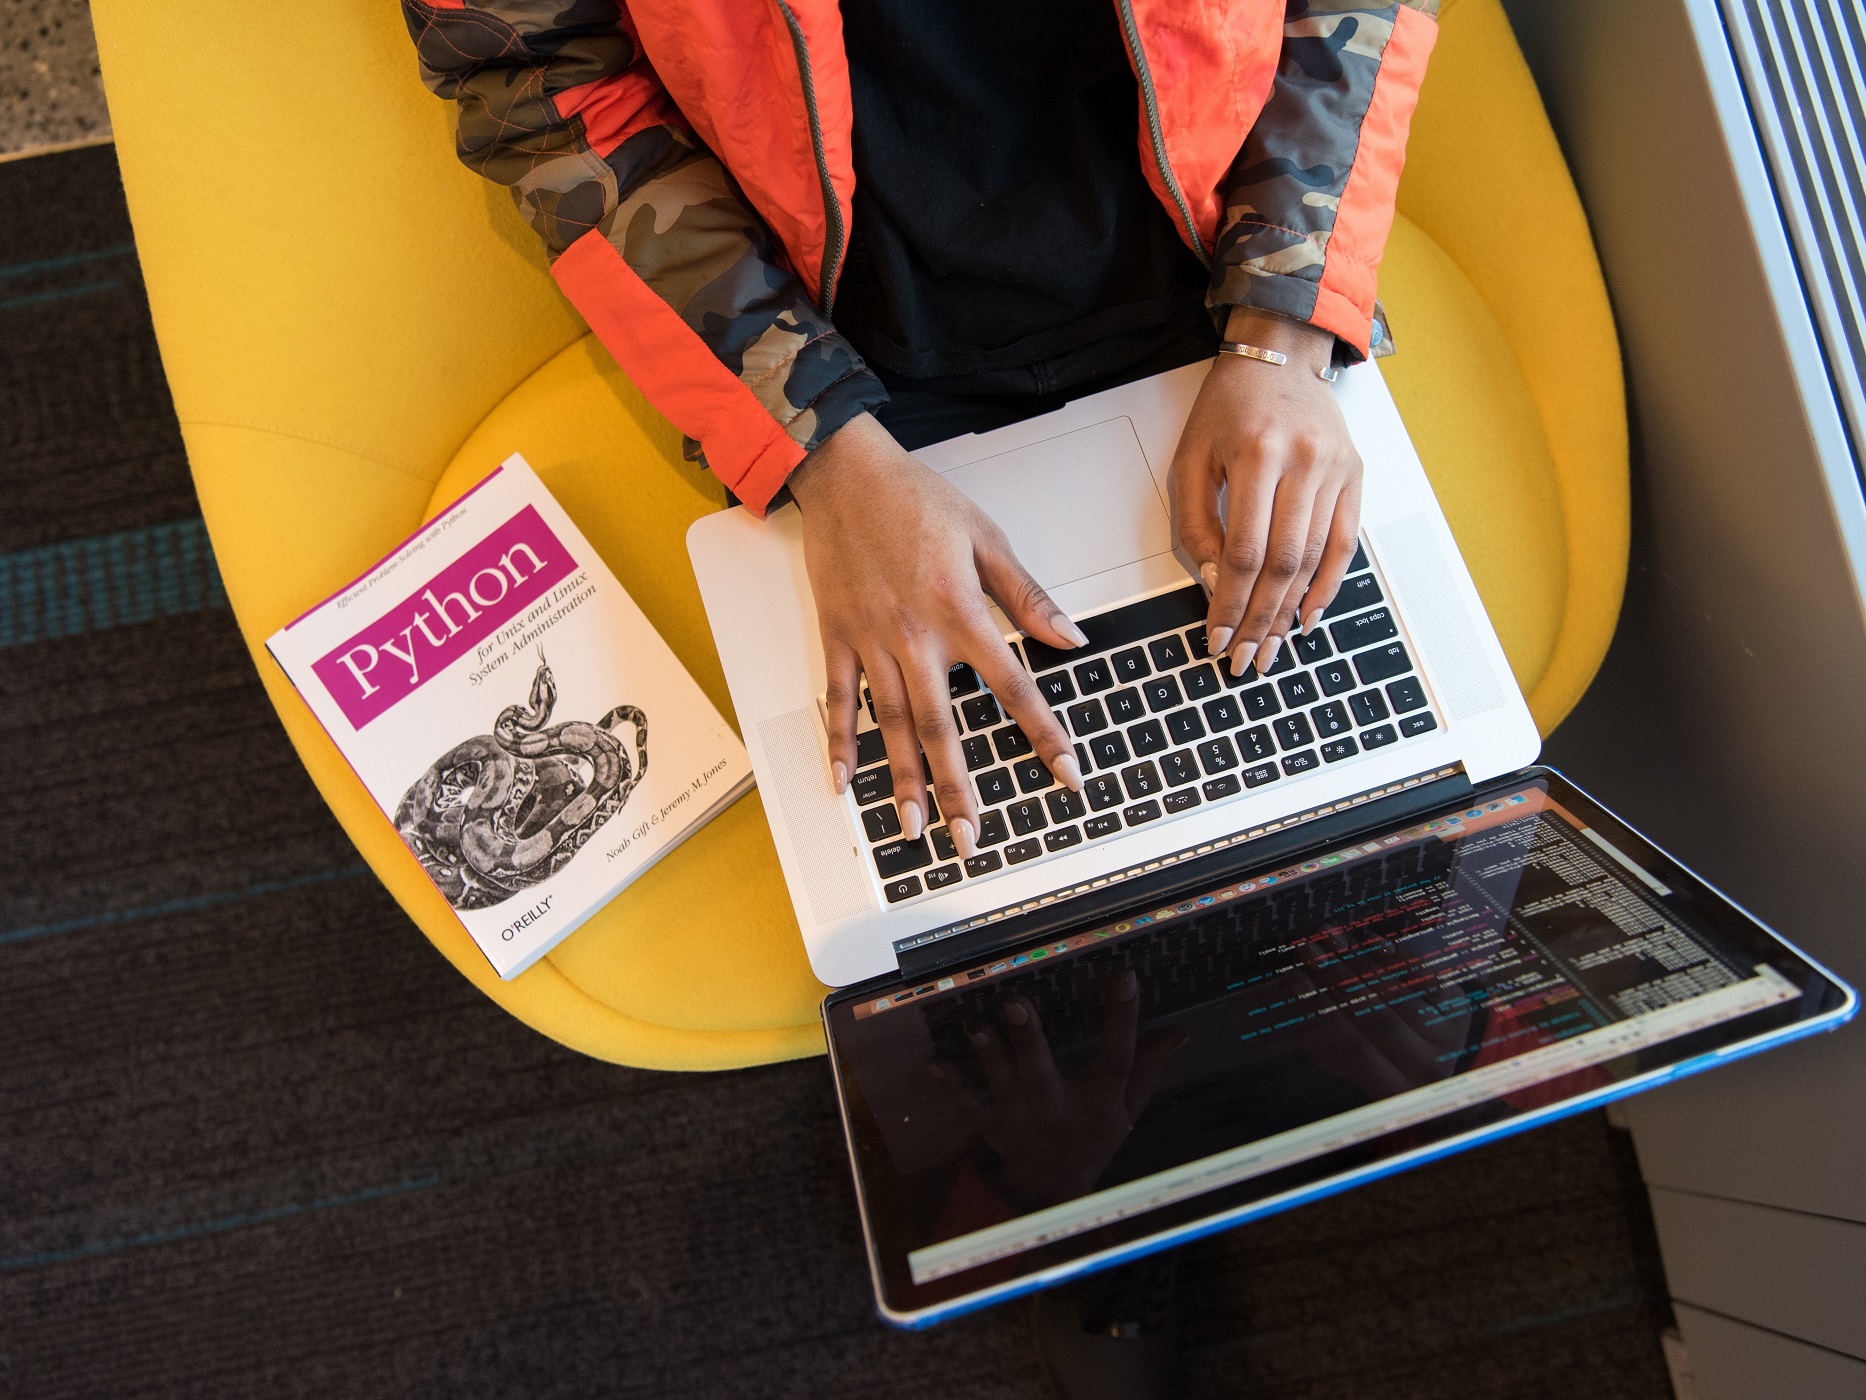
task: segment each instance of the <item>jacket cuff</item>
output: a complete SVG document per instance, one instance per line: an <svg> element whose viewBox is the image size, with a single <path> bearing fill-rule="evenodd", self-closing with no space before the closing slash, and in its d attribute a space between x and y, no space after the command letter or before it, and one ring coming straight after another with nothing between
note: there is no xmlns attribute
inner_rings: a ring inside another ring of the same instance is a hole
<svg viewBox="0 0 1866 1400"><path fill-rule="evenodd" d="M1217 265L1205 303L1221 336L1230 313L1236 307L1249 307L1317 326L1335 335L1334 363L1339 366L1353 365L1370 356L1376 358L1391 354L1395 349L1384 306L1376 298L1371 317L1363 317L1357 309L1339 298L1329 299L1314 282L1296 275L1249 271L1238 265Z"/></svg>

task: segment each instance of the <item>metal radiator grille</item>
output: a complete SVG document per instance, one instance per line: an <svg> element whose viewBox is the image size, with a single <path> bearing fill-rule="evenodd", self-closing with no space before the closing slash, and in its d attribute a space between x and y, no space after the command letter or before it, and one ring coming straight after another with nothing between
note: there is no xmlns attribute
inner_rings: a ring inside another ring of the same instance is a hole
<svg viewBox="0 0 1866 1400"><path fill-rule="evenodd" d="M1866 439L1866 199L1866 11L1861 0L1722 0L1722 7L1810 301L1837 396L1847 420L1857 471Z"/></svg>

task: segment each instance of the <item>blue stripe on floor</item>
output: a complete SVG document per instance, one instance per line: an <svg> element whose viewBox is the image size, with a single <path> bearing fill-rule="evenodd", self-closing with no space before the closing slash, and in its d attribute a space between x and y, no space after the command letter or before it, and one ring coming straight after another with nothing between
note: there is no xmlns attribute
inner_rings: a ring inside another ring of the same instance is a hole
<svg viewBox="0 0 1866 1400"><path fill-rule="evenodd" d="M0 266L0 280L39 275L100 260L129 255L135 252L133 243L46 259L4 266Z"/></svg>
<svg viewBox="0 0 1866 1400"><path fill-rule="evenodd" d="M0 649L228 606L203 522L196 518L0 555Z"/></svg>
<svg viewBox="0 0 1866 1400"><path fill-rule="evenodd" d="M89 283L69 288L53 290L0 301L0 312L48 302L95 294L120 288L123 284L120 280L113 279L105 282Z"/></svg>
<svg viewBox="0 0 1866 1400"><path fill-rule="evenodd" d="M441 1178L430 1176L348 1194L283 1205L160 1230L139 1233L77 1245L66 1249L0 1258L0 1273L18 1272L69 1263L137 1248L171 1243L268 1223L308 1213L369 1202L438 1186Z"/></svg>
<svg viewBox="0 0 1866 1400"><path fill-rule="evenodd" d="M134 922L204 909L252 898L361 876L369 872L367 865L355 864L284 880L261 882L230 890L174 899L158 903L0 931L0 945L27 941L112 924Z"/></svg>

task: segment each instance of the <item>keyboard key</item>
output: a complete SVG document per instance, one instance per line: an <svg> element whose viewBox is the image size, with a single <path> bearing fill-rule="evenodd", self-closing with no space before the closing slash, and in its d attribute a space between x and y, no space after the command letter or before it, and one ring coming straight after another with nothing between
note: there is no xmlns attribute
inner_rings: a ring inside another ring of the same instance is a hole
<svg viewBox="0 0 1866 1400"><path fill-rule="evenodd" d="M956 699L973 694L980 690L982 684L975 670L968 663L958 662L949 668L948 678L950 697Z"/></svg>
<svg viewBox="0 0 1866 1400"><path fill-rule="evenodd" d="M959 882L962 878L959 864L949 864L927 871L924 877L928 890L937 890Z"/></svg>
<svg viewBox="0 0 1866 1400"><path fill-rule="evenodd" d="M1293 649L1298 665L1312 665L1333 655L1325 629L1318 628L1307 634L1291 633L1287 644Z"/></svg>
<svg viewBox="0 0 1866 1400"><path fill-rule="evenodd" d="M1186 647L1176 634L1148 642L1148 650L1157 671L1172 671L1186 665L1190 659Z"/></svg>
<svg viewBox="0 0 1866 1400"><path fill-rule="evenodd" d="M1293 709L1309 705L1321 698L1309 673L1305 671L1282 678L1278 683L1278 689L1286 705Z"/></svg>
<svg viewBox="0 0 1866 1400"><path fill-rule="evenodd" d="M1072 825L1065 828L1046 832L1043 839L1046 849L1053 852L1083 843L1083 836L1080 828Z"/></svg>
<svg viewBox="0 0 1866 1400"><path fill-rule="evenodd" d="M886 760L886 752L884 742L880 730L866 730L858 733L856 737L857 745L856 767L863 768Z"/></svg>
<svg viewBox="0 0 1866 1400"><path fill-rule="evenodd" d="M1104 815L1093 817L1081 825L1085 833L1091 840L1113 834L1122 829L1119 817L1111 812Z"/></svg>
<svg viewBox="0 0 1866 1400"><path fill-rule="evenodd" d="M1292 649L1287 646L1283 646L1278 649L1276 657L1268 672L1258 673L1269 676L1279 676L1294 668L1296 663Z"/></svg>
<svg viewBox="0 0 1866 1400"><path fill-rule="evenodd" d="M1164 633L1202 623L1209 607L1201 587L1190 582L1180 589L1092 616L1075 619L1088 640L1087 647L1076 651L1059 651L1033 638L1022 641L1032 672L1045 672L1074 660L1085 651L1093 654L1137 644Z"/></svg>
<svg viewBox="0 0 1866 1400"><path fill-rule="evenodd" d="M1367 690L1351 696L1348 703L1359 725L1369 725L1389 717L1389 710L1379 690ZM1415 680L1411 682L1398 682L1397 684L1418 684Z"/></svg>
<svg viewBox="0 0 1866 1400"><path fill-rule="evenodd" d="M1199 805L1201 800L1196 788L1181 788L1168 794L1161 800L1164 810L1169 813L1177 813Z"/></svg>
<svg viewBox="0 0 1866 1400"><path fill-rule="evenodd" d="M1302 747L1314 742L1313 734L1305 716L1298 714L1283 717L1275 721L1273 728L1280 746L1286 751Z"/></svg>
<svg viewBox="0 0 1866 1400"><path fill-rule="evenodd" d="M1055 785L1056 778L1042 761L1033 757L1021 760L1011 767L1021 793L1032 793Z"/></svg>
<svg viewBox="0 0 1866 1400"><path fill-rule="evenodd" d="M1198 747L1197 753L1207 775L1215 775L1236 768L1239 762L1237 753L1230 740L1220 737L1208 741Z"/></svg>
<svg viewBox="0 0 1866 1400"><path fill-rule="evenodd" d="M1408 716L1400 721L1399 728L1402 735L1406 737L1413 737L1430 731L1437 728L1435 717L1427 710Z"/></svg>
<svg viewBox="0 0 1866 1400"><path fill-rule="evenodd" d="M962 740L962 748L967 770L973 773L996 762L989 738L983 735L969 736Z"/></svg>
<svg viewBox="0 0 1866 1400"><path fill-rule="evenodd" d="M1389 745L1397 741L1398 736L1392 725L1382 725L1363 731L1360 735L1360 742L1365 749L1371 750Z"/></svg>
<svg viewBox="0 0 1866 1400"><path fill-rule="evenodd" d="M1100 700L1090 699L1069 707L1067 711L1068 722L1071 730L1076 736L1083 736L1097 732L1108 727L1108 721Z"/></svg>
<svg viewBox="0 0 1866 1400"><path fill-rule="evenodd" d="M1189 654L1195 660L1203 660L1209 658L1210 654L1206 628L1202 625L1188 630L1183 634Z"/></svg>
<svg viewBox="0 0 1866 1400"><path fill-rule="evenodd" d="M1198 781L1200 773L1194 756L1190 750L1180 750L1166 756L1159 762L1168 786L1180 786Z"/></svg>
<svg viewBox="0 0 1866 1400"><path fill-rule="evenodd" d="M891 904L923 893L920 878L913 876L908 877L890 882L884 885L884 893Z"/></svg>
<svg viewBox="0 0 1866 1400"><path fill-rule="evenodd" d="M1089 749L1085 744L1078 742L1074 744L1074 748L1080 770L1085 773L1093 771L1094 765Z"/></svg>
<svg viewBox="0 0 1866 1400"><path fill-rule="evenodd" d="M1154 801L1146 801L1123 809L1122 815L1127 825L1133 827L1160 818L1162 814L1159 804Z"/></svg>
<svg viewBox="0 0 1866 1400"><path fill-rule="evenodd" d="M1335 660L1316 667L1314 674L1317 684L1324 695L1332 697L1354 689L1357 683L1350 667L1344 660Z"/></svg>
<svg viewBox="0 0 1866 1400"><path fill-rule="evenodd" d="M1233 736L1244 761L1267 760L1275 756L1275 746L1268 726L1258 725Z"/></svg>
<svg viewBox="0 0 1866 1400"><path fill-rule="evenodd" d="M1076 665L1072 669L1076 684L1082 694L1088 695L1111 689L1116 683L1105 659L1099 658Z"/></svg>
<svg viewBox="0 0 1866 1400"><path fill-rule="evenodd" d="M863 810L861 816L863 825L870 843L878 843L899 835L902 829L896 808L891 802Z"/></svg>
<svg viewBox="0 0 1866 1400"><path fill-rule="evenodd" d="M1280 775L1276 766L1271 762L1245 768L1241 775L1246 788L1254 788L1276 780Z"/></svg>
<svg viewBox="0 0 1866 1400"><path fill-rule="evenodd" d="M1222 696L1204 703L1203 710L1206 722L1211 730L1216 733L1241 726L1246 720L1240 709L1237 697Z"/></svg>
<svg viewBox="0 0 1866 1400"><path fill-rule="evenodd" d="M1100 775L1085 781L1083 792L1091 809L1098 812L1119 804L1124 800L1119 784L1112 776Z"/></svg>
<svg viewBox="0 0 1866 1400"><path fill-rule="evenodd" d="M1031 798L1012 803L1005 810L1013 834L1023 836L1042 829L1048 824L1044 814L1042 801Z"/></svg>
<svg viewBox="0 0 1866 1400"><path fill-rule="evenodd" d="M1009 832L1002 812L994 810L981 813L978 840L978 846L985 847L999 844L1009 839Z"/></svg>
<svg viewBox="0 0 1866 1400"><path fill-rule="evenodd" d="M1222 686L1213 665L1208 663L1191 667L1182 673L1179 678L1188 699L1199 700L1218 693Z"/></svg>
<svg viewBox="0 0 1866 1400"><path fill-rule="evenodd" d="M1217 662L1219 673L1224 685L1231 688L1235 688L1249 684L1258 679L1258 673L1253 665L1245 666L1241 672L1233 671L1228 659Z"/></svg>
<svg viewBox="0 0 1866 1400"><path fill-rule="evenodd" d="M1169 675L1155 678L1141 688L1149 709L1156 714L1177 708L1184 703L1178 683L1174 677Z"/></svg>
<svg viewBox="0 0 1866 1400"><path fill-rule="evenodd" d="M943 825L932 828L928 833L936 857L943 861L950 861L957 858L956 846L948 828Z"/></svg>
<svg viewBox="0 0 1866 1400"><path fill-rule="evenodd" d="M981 803L988 806L995 806L1015 796L1015 784L1008 769L998 768L980 775L975 781Z"/></svg>
<svg viewBox="0 0 1866 1400"><path fill-rule="evenodd" d="M867 806L893 795L893 777L890 769L883 767L858 772L850 784L858 806Z"/></svg>
<svg viewBox="0 0 1866 1400"><path fill-rule="evenodd" d="M1106 703L1108 715L1115 724L1127 724L1142 717L1147 712L1138 691L1132 687L1119 690L1107 696Z"/></svg>
<svg viewBox="0 0 1866 1400"><path fill-rule="evenodd" d="M1388 608L1382 607L1369 612L1332 623L1328 628L1337 651L1345 653L1397 637L1397 628Z"/></svg>
<svg viewBox="0 0 1866 1400"><path fill-rule="evenodd" d="M1428 702L1421 683L1416 676L1390 683L1384 689L1391 703L1394 713L1403 714L1423 707Z"/></svg>
<svg viewBox="0 0 1866 1400"><path fill-rule="evenodd" d="M1364 544L1357 542L1357 548L1346 572L1352 574L1368 569L1370 566L1364 550Z"/></svg>
<svg viewBox="0 0 1866 1400"><path fill-rule="evenodd" d="M1081 794L1063 787L1046 795L1044 800L1052 822L1061 824L1077 820L1088 813L1087 799Z"/></svg>
<svg viewBox="0 0 1866 1400"><path fill-rule="evenodd" d="M1145 757L1162 751L1170 746L1161 722L1157 720L1150 720L1129 727L1127 734L1132 752L1135 757Z"/></svg>
<svg viewBox="0 0 1866 1400"><path fill-rule="evenodd" d="M974 878L997 871L1003 867L1003 859L997 851L982 851L964 862L965 872Z"/></svg>
<svg viewBox="0 0 1866 1400"><path fill-rule="evenodd" d="M1095 768L1103 770L1120 766L1129 762L1131 758L1124 737L1118 731L1096 736L1089 740L1088 746L1095 759Z"/></svg>
<svg viewBox="0 0 1866 1400"><path fill-rule="evenodd" d="M1058 706L1076 698L1076 691L1070 675L1066 669L1047 673L1036 678L1036 684L1039 692L1050 706Z"/></svg>
<svg viewBox="0 0 1866 1400"><path fill-rule="evenodd" d="M1018 864L1034 858L1041 854L1041 843L1034 838L1024 840L1008 846L1004 853L1007 860L1012 864Z"/></svg>
<svg viewBox="0 0 1866 1400"><path fill-rule="evenodd" d="M1320 744L1320 752L1325 762L1335 762L1355 755L1359 750L1354 738L1345 737Z"/></svg>
<svg viewBox="0 0 1866 1400"><path fill-rule="evenodd" d="M1236 794L1241 790L1241 784L1237 775L1227 775L1210 779L1203 783L1202 790L1207 801L1217 801Z"/></svg>
<svg viewBox="0 0 1866 1400"><path fill-rule="evenodd" d="M913 841L896 841L873 848L873 854L878 872L883 880L888 880L925 867L933 863L933 857L927 839L923 837Z"/></svg>
<svg viewBox="0 0 1866 1400"><path fill-rule="evenodd" d="M1247 717L1253 720L1264 719L1279 713L1282 708L1272 685L1264 684L1242 692L1238 698Z"/></svg>
<svg viewBox="0 0 1866 1400"><path fill-rule="evenodd" d="M1115 653L1110 659L1117 682L1126 684L1144 679L1152 673L1143 648L1134 647Z"/></svg>
<svg viewBox="0 0 1866 1400"><path fill-rule="evenodd" d="M862 700L871 721L876 723L872 693L865 684L862 691Z"/></svg>
<svg viewBox="0 0 1866 1400"><path fill-rule="evenodd" d="M1357 654L1353 659L1356 670L1364 684L1373 684L1412 670L1412 664L1403 643L1395 641Z"/></svg>
<svg viewBox="0 0 1866 1400"><path fill-rule="evenodd" d="M1189 707L1168 715L1165 720L1167 731L1176 745L1189 744L1205 736L1206 730L1196 709Z"/></svg>
<svg viewBox="0 0 1866 1400"><path fill-rule="evenodd" d="M999 759L1007 761L1032 753L1033 747L1019 724L1013 724L995 731L991 736Z"/></svg>
<svg viewBox="0 0 1866 1400"><path fill-rule="evenodd" d="M1291 776L1318 768L1320 764L1313 749L1285 756L1281 762L1284 773Z"/></svg>
<svg viewBox="0 0 1866 1400"><path fill-rule="evenodd" d="M1325 610L1323 615L1325 619L1337 618L1384 601L1384 597L1377 581L1370 572L1344 581L1334 600Z"/></svg>
<svg viewBox="0 0 1866 1400"><path fill-rule="evenodd" d="M1121 770L1121 778L1129 799L1140 799L1161 791L1163 785L1157 767L1151 762L1143 762Z"/></svg>
<svg viewBox="0 0 1866 1400"><path fill-rule="evenodd" d="M1317 735L1326 739L1342 734L1353 727L1345 704L1337 701L1314 708L1309 712Z"/></svg>
<svg viewBox="0 0 1866 1400"><path fill-rule="evenodd" d="M994 697L989 694L983 694L964 701L960 707L968 730L974 732L991 728L1002 721L1002 715Z"/></svg>

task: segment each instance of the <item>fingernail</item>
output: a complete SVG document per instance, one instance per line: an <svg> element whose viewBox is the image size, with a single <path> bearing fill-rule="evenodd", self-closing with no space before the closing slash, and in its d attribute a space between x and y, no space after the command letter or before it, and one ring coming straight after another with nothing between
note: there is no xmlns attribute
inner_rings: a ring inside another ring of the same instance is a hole
<svg viewBox="0 0 1866 1400"><path fill-rule="evenodd" d="M1233 676L1241 676L1251 663L1257 651L1257 643L1249 641L1241 641L1230 655L1230 669Z"/></svg>
<svg viewBox="0 0 1866 1400"><path fill-rule="evenodd" d="M899 809L904 839L910 841L917 840L922 833L923 827L923 815L919 803L910 800L900 804Z"/></svg>
<svg viewBox="0 0 1866 1400"><path fill-rule="evenodd" d="M1073 754L1062 754L1051 764L1054 775L1070 790L1080 792L1084 783L1080 768Z"/></svg>
<svg viewBox="0 0 1866 1400"><path fill-rule="evenodd" d="M1208 630L1207 639L1209 655L1223 655L1233 635L1233 629L1226 627L1219 627Z"/></svg>
<svg viewBox="0 0 1866 1400"><path fill-rule="evenodd" d="M968 819L958 818L949 821L948 826L955 846L960 856L965 859L971 859L976 853L977 848L972 824Z"/></svg>
<svg viewBox="0 0 1866 1400"><path fill-rule="evenodd" d="M1307 635L1314 632L1321 624L1324 611L1320 608L1312 610L1302 630Z"/></svg>
<svg viewBox="0 0 1866 1400"><path fill-rule="evenodd" d="M1087 635L1070 619L1059 612L1051 616L1052 627L1078 647L1086 646L1088 642Z"/></svg>
<svg viewBox="0 0 1866 1400"><path fill-rule="evenodd" d="M1021 1002L1011 1001L1004 1005L1004 1017L1009 1024L1022 1027L1029 1021L1029 1012Z"/></svg>
<svg viewBox="0 0 1866 1400"><path fill-rule="evenodd" d="M989 1045L991 1040L990 1033L983 1029L976 1029L967 1033L967 1038L972 1045L979 1048L983 1048Z"/></svg>
<svg viewBox="0 0 1866 1400"><path fill-rule="evenodd" d="M1215 591L1217 585L1218 575L1217 564L1210 562L1202 563L1199 570L1201 580L1208 591Z"/></svg>
<svg viewBox="0 0 1866 1400"><path fill-rule="evenodd" d="M849 779L848 771L846 765L839 760L832 763L832 775L835 792L840 795L846 791Z"/></svg>
<svg viewBox="0 0 1866 1400"><path fill-rule="evenodd" d="M1266 638L1258 650L1257 657L1258 668L1261 673L1267 674L1281 646L1281 637L1273 634Z"/></svg>
<svg viewBox="0 0 1866 1400"><path fill-rule="evenodd" d="M1130 970L1123 973L1117 984L1117 994L1120 1000L1125 1002L1134 1000L1137 994L1138 986L1137 975Z"/></svg>

